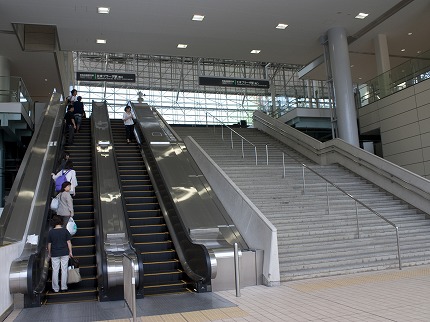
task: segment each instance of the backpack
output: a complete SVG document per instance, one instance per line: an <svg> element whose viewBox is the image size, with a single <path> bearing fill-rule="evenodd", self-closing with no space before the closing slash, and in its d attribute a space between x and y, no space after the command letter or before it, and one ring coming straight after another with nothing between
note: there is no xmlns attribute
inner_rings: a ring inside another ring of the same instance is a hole
<svg viewBox="0 0 430 322"><path fill-rule="evenodd" d="M50 206L50 208L53 212L57 212L59 205L59 198L60 194L59 194L54 198L52 198Z"/></svg>
<svg viewBox="0 0 430 322"><path fill-rule="evenodd" d="M62 185L63 183L67 181L66 175L69 171L70 173L70 169L65 172L62 169L62 173L55 181L55 187L56 191L61 191Z"/></svg>

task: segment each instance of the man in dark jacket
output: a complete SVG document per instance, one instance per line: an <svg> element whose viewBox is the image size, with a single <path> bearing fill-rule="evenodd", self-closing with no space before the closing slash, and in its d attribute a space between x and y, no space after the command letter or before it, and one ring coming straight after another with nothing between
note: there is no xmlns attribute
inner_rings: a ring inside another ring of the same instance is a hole
<svg viewBox="0 0 430 322"><path fill-rule="evenodd" d="M79 132L80 126L82 122L82 118L84 114L84 104L81 102L82 98L81 96L78 96L76 101L75 101L73 105L74 107L74 116L76 127L76 132Z"/></svg>
<svg viewBox="0 0 430 322"><path fill-rule="evenodd" d="M76 128L76 125L74 117L74 107L72 106L68 106L68 110L66 113L64 118L66 122L66 126L68 135L68 139L67 144L72 146L74 137L74 132Z"/></svg>

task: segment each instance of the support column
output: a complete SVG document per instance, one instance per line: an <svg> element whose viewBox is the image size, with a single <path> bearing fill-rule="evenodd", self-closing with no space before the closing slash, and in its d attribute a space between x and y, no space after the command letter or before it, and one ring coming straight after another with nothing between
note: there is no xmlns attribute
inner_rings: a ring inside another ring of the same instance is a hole
<svg viewBox="0 0 430 322"><path fill-rule="evenodd" d="M340 27L335 27L328 30L328 39L330 56L330 60L334 87L334 93L336 105L337 129L338 127L339 138L352 145L359 147L357 119L350 67L350 63L346 33L344 29Z"/></svg>
<svg viewBox="0 0 430 322"><path fill-rule="evenodd" d="M378 34L374 40L375 53L377 72L378 76L379 75L386 72L390 70L390 64L388 48L387 39L385 34Z"/></svg>
<svg viewBox="0 0 430 322"><path fill-rule="evenodd" d="M9 61L6 57L2 56L0 56L0 102L10 102L10 66Z"/></svg>
<svg viewBox="0 0 430 322"><path fill-rule="evenodd" d="M374 40L375 53L376 63L378 78L378 83L379 91L377 88L376 91L380 98L382 98L390 94L391 90L390 86L391 80L390 74L388 72L390 69L390 63L388 49L387 39L385 34L378 34Z"/></svg>

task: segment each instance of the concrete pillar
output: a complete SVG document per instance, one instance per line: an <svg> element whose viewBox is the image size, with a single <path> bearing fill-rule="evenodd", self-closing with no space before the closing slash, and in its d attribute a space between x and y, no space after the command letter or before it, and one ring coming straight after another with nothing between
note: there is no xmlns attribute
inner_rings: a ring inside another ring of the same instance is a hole
<svg viewBox="0 0 430 322"><path fill-rule="evenodd" d="M378 85L379 89L376 89L379 98L383 98L391 93L390 82L391 84L391 79L389 71L390 69L390 61L389 57L387 39L385 34L379 34L374 38L374 43L376 63L378 78Z"/></svg>
<svg viewBox="0 0 430 322"><path fill-rule="evenodd" d="M334 87L334 93L336 105L337 126L338 130L339 138L352 145L359 147L357 119L350 67L350 63L346 33L344 29L340 27L335 27L328 30L328 38L330 58L331 67Z"/></svg>
<svg viewBox="0 0 430 322"><path fill-rule="evenodd" d="M377 72L378 74L379 75L386 72L390 70L390 62L388 48L387 39L385 34L378 34L374 40L375 55L376 61Z"/></svg>
<svg viewBox="0 0 430 322"><path fill-rule="evenodd" d="M10 65L9 61L6 57L0 56L0 102L10 102Z"/></svg>

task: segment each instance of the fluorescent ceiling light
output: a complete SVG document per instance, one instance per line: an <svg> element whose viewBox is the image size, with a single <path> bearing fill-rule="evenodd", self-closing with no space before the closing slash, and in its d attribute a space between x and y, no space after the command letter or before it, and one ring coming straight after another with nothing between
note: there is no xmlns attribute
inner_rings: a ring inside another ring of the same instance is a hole
<svg viewBox="0 0 430 322"><path fill-rule="evenodd" d="M356 16L354 17L358 19L363 19L367 17L369 14L364 13L360 13Z"/></svg>
<svg viewBox="0 0 430 322"><path fill-rule="evenodd" d="M279 23L276 27L278 29L286 29L288 26L288 24Z"/></svg>
<svg viewBox="0 0 430 322"><path fill-rule="evenodd" d="M261 52L261 50L252 50L251 53L253 54L257 54Z"/></svg>
<svg viewBox="0 0 430 322"><path fill-rule="evenodd" d="M177 47L178 48L184 49L187 48L188 45L186 44L178 44Z"/></svg>
<svg viewBox="0 0 430 322"><path fill-rule="evenodd" d="M96 39L96 43L99 44L106 44L106 40L104 39Z"/></svg>
<svg viewBox="0 0 430 322"><path fill-rule="evenodd" d="M98 11L99 14L109 14L110 10L110 8L108 7L98 7L97 11Z"/></svg>
<svg viewBox="0 0 430 322"><path fill-rule="evenodd" d="M195 14L192 19L192 20L197 21L202 21L204 19L204 15L201 15Z"/></svg>

